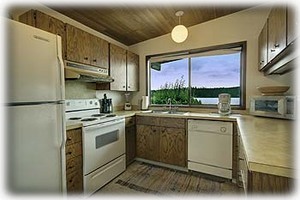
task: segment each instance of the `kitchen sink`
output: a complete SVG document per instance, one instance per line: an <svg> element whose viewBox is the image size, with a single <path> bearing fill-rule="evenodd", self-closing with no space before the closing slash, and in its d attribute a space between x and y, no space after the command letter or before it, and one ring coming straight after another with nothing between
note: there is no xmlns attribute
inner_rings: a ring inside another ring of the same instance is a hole
<svg viewBox="0 0 300 200"><path fill-rule="evenodd" d="M153 110L149 113L161 114L165 114L176 115L186 115L189 113L187 112L182 111L178 111L172 110L173 111L160 110Z"/></svg>

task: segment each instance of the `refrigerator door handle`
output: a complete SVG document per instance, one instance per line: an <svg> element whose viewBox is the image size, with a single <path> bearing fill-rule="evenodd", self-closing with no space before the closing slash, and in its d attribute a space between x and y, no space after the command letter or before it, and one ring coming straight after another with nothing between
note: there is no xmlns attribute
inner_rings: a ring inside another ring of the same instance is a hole
<svg viewBox="0 0 300 200"><path fill-rule="evenodd" d="M59 66L58 64L59 68L59 72L60 84L59 82L60 86L60 90L61 94L60 93L61 98L59 99L65 99L65 90L64 81L65 83L64 76L64 63L62 57L62 51L61 42L61 38L58 34L56 37L57 37L57 55Z"/></svg>
<svg viewBox="0 0 300 200"><path fill-rule="evenodd" d="M63 116L58 116L57 119L62 121L61 132L62 130L61 135L59 130L58 132L60 140L60 144L61 162L61 171L62 179L61 177L62 185L62 192L64 196L65 196L67 192L67 188L66 183L67 182L66 177L66 162L65 151L65 147L67 139L66 134L66 130L65 115L61 115ZM64 104L61 104L60 107L61 114L65 112ZM59 120L58 123L60 123Z"/></svg>

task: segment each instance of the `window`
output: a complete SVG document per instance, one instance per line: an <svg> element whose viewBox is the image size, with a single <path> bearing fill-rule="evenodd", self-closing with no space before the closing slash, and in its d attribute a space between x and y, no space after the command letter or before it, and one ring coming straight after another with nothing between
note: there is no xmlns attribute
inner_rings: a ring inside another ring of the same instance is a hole
<svg viewBox="0 0 300 200"><path fill-rule="evenodd" d="M231 106L238 108L245 108L245 94L244 87L245 82L244 73L245 65L244 61L245 55L245 42L241 43L238 43L184 52L173 53L156 56L151 56L147 57L148 61L149 77L149 89L151 105L166 105L169 98L171 98L173 104L179 106L192 106L213 107L217 105L218 101L218 95L221 93L229 93L231 96Z"/></svg>

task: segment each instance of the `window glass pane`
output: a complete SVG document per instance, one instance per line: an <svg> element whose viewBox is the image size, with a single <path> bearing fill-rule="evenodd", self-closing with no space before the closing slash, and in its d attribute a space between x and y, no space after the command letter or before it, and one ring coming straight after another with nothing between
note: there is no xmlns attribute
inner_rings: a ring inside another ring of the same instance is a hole
<svg viewBox="0 0 300 200"><path fill-rule="evenodd" d="M151 97L151 104L167 104L168 97L172 99L172 104L183 105L189 105L189 96L188 83L189 85L188 76L188 57L183 59L171 60L172 61L154 62L150 63L151 67L150 72L151 81L150 79Z"/></svg>
<svg viewBox="0 0 300 200"><path fill-rule="evenodd" d="M232 53L232 50L227 53L212 55L199 56L191 58L191 92L192 104L201 104L216 105L218 102L218 95L221 93L227 93L231 94L231 105L240 105L240 76L241 52L239 51Z"/></svg>

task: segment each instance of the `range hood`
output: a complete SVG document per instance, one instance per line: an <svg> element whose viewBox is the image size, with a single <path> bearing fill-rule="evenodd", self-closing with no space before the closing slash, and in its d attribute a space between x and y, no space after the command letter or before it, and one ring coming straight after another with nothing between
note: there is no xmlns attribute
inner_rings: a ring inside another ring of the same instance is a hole
<svg viewBox="0 0 300 200"><path fill-rule="evenodd" d="M66 60L65 61L65 79L70 80L77 80L85 82L113 82L114 80L113 78L108 75L108 69L104 68L97 67L74 62Z"/></svg>

